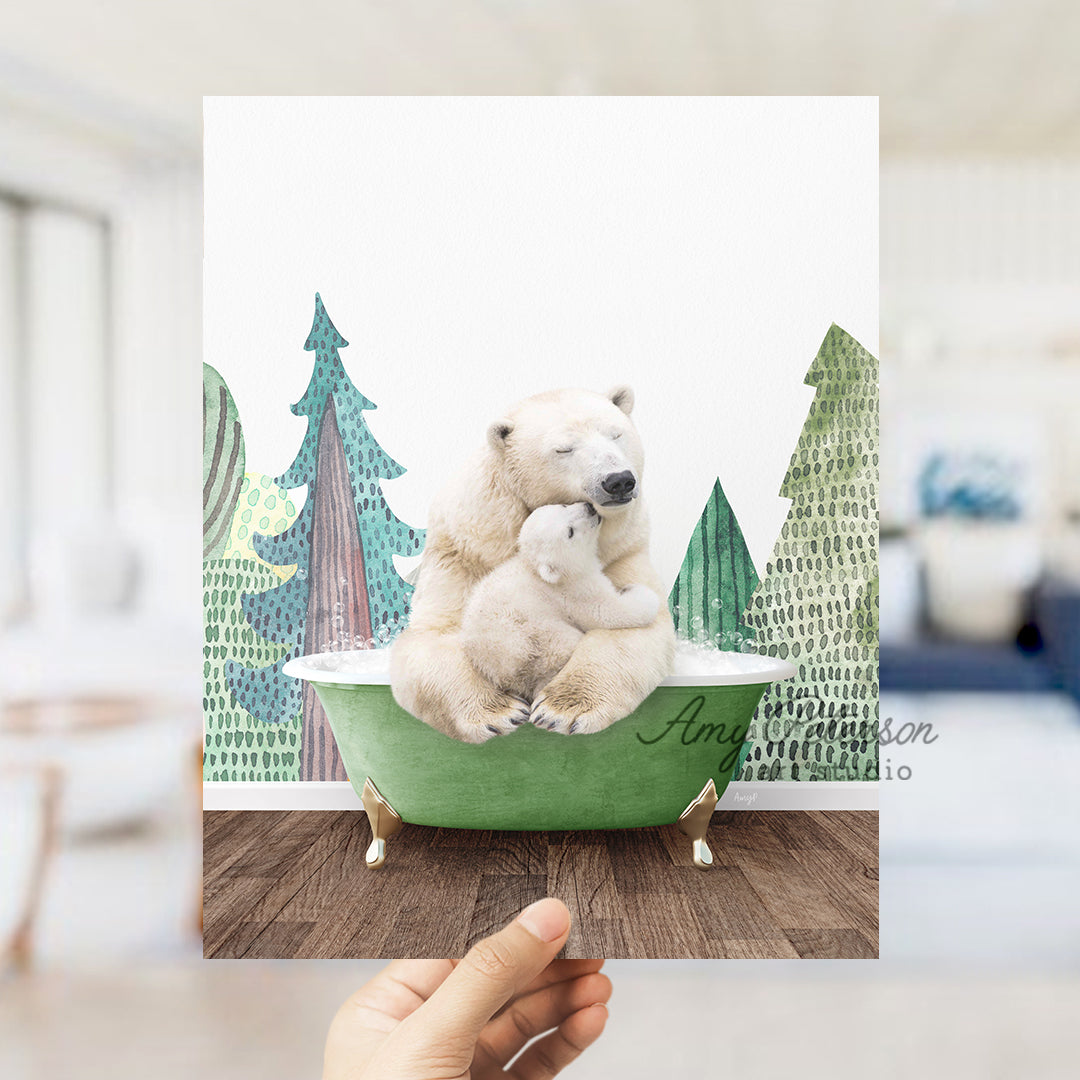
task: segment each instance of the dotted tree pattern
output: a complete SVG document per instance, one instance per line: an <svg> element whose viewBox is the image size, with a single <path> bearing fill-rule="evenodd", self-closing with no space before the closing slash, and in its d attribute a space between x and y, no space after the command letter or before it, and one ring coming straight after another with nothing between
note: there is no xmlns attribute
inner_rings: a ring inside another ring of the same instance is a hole
<svg viewBox="0 0 1080 1080"><path fill-rule="evenodd" d="M766 693L749 730L755 744L740 776L745 780L872 780L878 777L877 509L878 459L878 361L842 329L832 325L804 381L818 388L780 493L793 503L766 571L748 606L744 620L758 630L766 653L790 660L799 670L793 679L774 684Z"/></svg>
<svg viewBox="0 0 1080 1080"><path fill-rule="evenodd" d="M295 701L293 714L277 725L268 725L237 704L226 675L230 662L258 668L278 662L289 649L261 638L249 624L242 609L241 594L250 590L270 589L281 581L272 568L253 559L230 558L203 563L204 609L204 705L205 732L204 779L215 781L282 781L299 779L301 731L299 700Z"/></svg>
<svg viewBox="0 0 1080 1080"><path fill-rule="evenodd" d="M227 680L230 664L262 667L279 663L289 650L259 635L246 618L241 602L244 592L267 590L295 571L296 567L274 567L259 559L251 543L255 527L267 533L285 530L297 515L288 493L259 474L243 474L244 442L237 407L221 375L208 365L204 365L204 556L203 560L205 780L256 781L297 779L299 774L301 717L297 696L285 702L292 712L273 727L256 718L237 701Z"/></svg>
<svg viewBox="0 0 1080 1080"><path fill-rule="evenodd" d="M272 566L256 554L253 542L256 533L272 535L284 532L297 518L297 509L287 490L276 484L270 476L255 472L247 472L241 487L228 543L223 556L228 559L250 559L268 567ZM291 577L298 567L294 565L271 567L282 580Z"/></svg>

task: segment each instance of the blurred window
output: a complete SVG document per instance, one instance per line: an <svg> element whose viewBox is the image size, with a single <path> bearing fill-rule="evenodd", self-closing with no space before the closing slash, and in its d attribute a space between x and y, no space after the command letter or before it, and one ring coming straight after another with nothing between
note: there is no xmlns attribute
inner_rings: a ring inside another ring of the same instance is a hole
<svg viewBox="0 0 1080 1080"><path fill-rule="evenodd" d="M112 240L108 221L92 213L0 192L0 626L28 615L32 604L28 570L32 547L40 538L55 541L77 534L81 523L112 508L113 496L113 449L110 264Z"/></svg>

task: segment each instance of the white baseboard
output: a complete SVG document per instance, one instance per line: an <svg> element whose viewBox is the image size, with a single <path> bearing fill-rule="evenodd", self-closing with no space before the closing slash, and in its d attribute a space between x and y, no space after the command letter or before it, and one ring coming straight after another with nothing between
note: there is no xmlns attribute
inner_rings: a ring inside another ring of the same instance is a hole
<svg viewBox="0 0 1080 1080"><path fill-rule="evenodd" d="M717 810L751 809L756 810L878 810L879 781L822 781L802 782L780 781L738 781L729 784L719 802Z"/></svg>
<svg viewBox="0 0 1080 1080"><path fill-rule="evenodd" d="M836 781L796 782L775 781L740 782L728 784L717 808L723 810L878 810L878 782ZM335 781L248 783L218 781L203 783L203 808L207 810L363 810L359 798L348 781Z"/></svg>
<svg viewBox="0 0 1080 1080"><path fill-rule="evenodd" d="M238 782L203 781L203 810L363 810L359 796L348 781L326 781Z"/></svg>

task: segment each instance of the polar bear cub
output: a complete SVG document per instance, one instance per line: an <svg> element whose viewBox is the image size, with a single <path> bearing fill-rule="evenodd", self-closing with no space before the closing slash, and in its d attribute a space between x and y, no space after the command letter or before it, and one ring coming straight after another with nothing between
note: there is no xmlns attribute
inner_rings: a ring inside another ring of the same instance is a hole
<svg viewBox="0 0 1080 1080"><path fill-rule="evenodd" d="M491 684L531 703L544 686L563 668L585 631L596 629L629 629L651 625L658 612L661 598L646 585L634 584L619 592L604 572L598 553L600 517L590 502L567 505L545 505L530 513L519 533L517 553L478 582L466 604L461 625L461 642L468 659Z"/></svg>

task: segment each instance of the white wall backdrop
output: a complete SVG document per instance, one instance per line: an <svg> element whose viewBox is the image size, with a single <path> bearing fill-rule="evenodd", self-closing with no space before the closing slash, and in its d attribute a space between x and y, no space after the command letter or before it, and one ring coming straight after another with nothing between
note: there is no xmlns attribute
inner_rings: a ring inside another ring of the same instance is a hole
<svg viewBox="0 0 1080 1080"><path fill-rule="evenodd" d="M236 398L245 432L248 469L276 475L289 467L307 424L288 412L310 379L313 355L303 352L317 290L350 347L341 354L356 386L380 407L367 415L375 437L409 472L383 487L396 514L411 524L424 526L431 498L505 405L528 394L563 385L633 384L648 457L645 487L652 508L654 557L661 574L673 581L689 534L719 474L761 571L789 507L777 494L814 392L801 381L830 323L836 321L876 354L878 301L877 102L866 98L209 98L205 104L205 359L222 373Z"/></svg>

